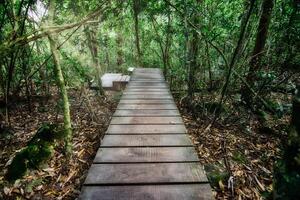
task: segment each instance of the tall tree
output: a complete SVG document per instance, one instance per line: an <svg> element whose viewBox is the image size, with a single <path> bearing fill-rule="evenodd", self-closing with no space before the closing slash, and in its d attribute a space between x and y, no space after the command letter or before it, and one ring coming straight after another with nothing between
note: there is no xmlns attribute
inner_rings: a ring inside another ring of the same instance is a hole
<svg viewBox="0 0 300 200"><path fill-rule="evenodd" d="M135 37L136 53L137 53L136 62L137 65L142 66L142 60L141 62L142 56L140 45L139 25L139 14L141 10L141 0L133 0L132 4L133 12L134 21Z"/></svg>
<svg viewBox="0 0 300 200"><path fill-rule="evenodd" d="M189 57L188 74L188 95L189 99L193 99L194 94L196 87L196 73L199 63L197 59L198 55L199 43L199 36L200 36L195 29L192 29L192 34L189 47L189 52L188 59ZM194 14L192 20L194 25L197 26L199 25L199 18L197 14Z"/></svg>
<svg viewBox="0 0 300 200"><path fill-rule="evenodd" d="M269 26L271 19L272 11L274 4L274 0L263 0L262 5L261 14L255 42L255 45L252 53L251 58L249 65L250 65L246 80L249 84L250 87L253 87L255 82L257 78L257 71L261 69L261 60L266 42L268 33ZM242 99L249 105L251 105L252 101L252 94L248 87L244 84L242 91Z"/></svg>
<svg viewBox="0 0 300 200"><path fill-rule="evenodd" d="M100 45L100 44L97 39L96 35L96 31L98 30L98 22L95 23L97 23L94 27L94 29L93 30L90 26L92 25L87 25L84 30L86 35L88 47L89 47L90 53L92 58L93 66L96 72L95 75L95 79L97 82L98 90L101 96L105 94L103 89L102 86L101 78L102 72L99 60L98 53L98 48Z"/></svg>
<svg viewBox="0 0 300 200"><path fill-rule="evenodd" d="M52 54L53 54L54 68L54 73L56 77L56 81L62 97L63 103L64 126L65 136L65 150L67 155L69 156L71 155L72 147L72 129L71 125L70 108L67 91L61 66L60 59L60 54L58 50L58 46L56 41L51 33L48 33L48 37ZM55 4L56 0L50 0L48 21L49 25L54 24L55 6Z"/></svg>

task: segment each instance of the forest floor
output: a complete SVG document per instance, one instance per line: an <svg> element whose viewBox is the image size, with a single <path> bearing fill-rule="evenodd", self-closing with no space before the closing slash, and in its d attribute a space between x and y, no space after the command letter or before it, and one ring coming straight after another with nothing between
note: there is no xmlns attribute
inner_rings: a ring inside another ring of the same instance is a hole
<svg viewBox="0 0 300 200"><path fill-rule="evenodd" d="M58 144L55 149L55 153L49 161L38 170L31 171L22 179L11 185L4 181L4 175L9 164L16 153L22 149L35 133L40 125L45 122L62 123L63 117L57 110L61 110L59 96L55 95L47 99L39 99L32 102L32 109L30 113L25 102L18 104L11 112L11 123L13 134L9 135L0 135L0 199L75 199L80 192L80 188L100 144L100 140L109 124L110 118L117 106L118 93L108 94L106 98L98 98L92 90L70 90L70 98L72 121L74 129L73 134L73 157L67 162L63 154L63 144ZM200 115L196 116L180 104L180 98L175 98L191 138L196 146L200 161L204 166L213 188L216 199L231 199L233 194L234 199L262 199L266 192L272 190L272 174L274 162L280 155L280 136L285 134L272 134L262 131L259 121L256 117L240 107L235 107L233 112L227 117L227 122L220 121L210 128L206 128L210 121L207 113L202 110ZM282 127L287 126L289 119L288 115L278 119L272 119L268 122L273 130L282 131ZM232 176L233 192L228 186L228 177ZM229 174L225 162L230 169ZM58 92L52 90L53 94Z"/></svg>
<svg viewBox="0 0 300 200"><path fill-rule="evenodd" d="M69 98L71 106L71 114L73 129L73 153L72 157L68 162L64 157L62 143L56 145L54 154L51 159L37 170L30 171L24 178L16 181L14 185L8 184L4 179L4 175L7 171L7 167L17 152L20 151L33 136L41 124L45 122L62 123L63 119L58 95L54 95L47 99L33 99L31 112L29 112L26 103L21 103L11 110L11 121L12 135L5 135L0 137L0 199L62 199L75 199L78 195L82 184L89 168L100 145L100 139L103 135L109 124L110 118L116 107L116 103L115 98L118 94L108 94L106 98L101 98L95 95L95 92L90 90L70 90L69 94ZM57 94L57 91L52 91L53 94Z"/></svg>
<svg viewBox="0 0 300 200"><path fill-rule="evenodd" d="M226 116L228 123L225 122L221 123L219 119L212 127L208 127L211 121L212 115L202 110L200 115L195 116L183 106L179 98L177 98L177 103L183 118L189 134L195 145L201 162L203 164L211 184L214 190L215 199L262 199L268 196L272 190L273 167L275 162L280 156L280 148L282 137L282 127L288 126L289 122L289 116L287 115L279 119L275 118L269 120L268 124L275 133L270 134L268 129L262 129L261 124L256 116L247 111L241 106L235 106L230 109L231 115ZM228 185L234 185L230 189ZM233 179L229 179L232 175Z"/></svg>

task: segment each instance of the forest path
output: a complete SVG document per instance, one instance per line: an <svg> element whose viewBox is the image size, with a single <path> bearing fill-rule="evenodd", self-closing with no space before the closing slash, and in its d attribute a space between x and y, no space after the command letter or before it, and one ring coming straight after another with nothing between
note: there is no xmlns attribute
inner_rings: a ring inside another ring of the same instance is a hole
<svg viewBox="0 0 300 200"><path fill-rule="evenodd" d="M108 129L87 176L81 192L80 199L131 200L154 200L158 199L187 200L212 199L212 192L206 176L200 163L192 143L186 133L186 129L172 96L160 70L151 68L140 68L135 70L114 114Z"/></svg>

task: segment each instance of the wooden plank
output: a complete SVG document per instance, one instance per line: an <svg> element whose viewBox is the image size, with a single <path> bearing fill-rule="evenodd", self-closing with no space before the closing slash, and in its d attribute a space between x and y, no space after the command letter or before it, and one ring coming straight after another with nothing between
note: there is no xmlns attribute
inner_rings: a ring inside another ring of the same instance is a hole
<svg viewBox="0 0 300 200"><path fill-rule="evenodd" d="M142 147L144 148L138 147L133 148L100 148L98 151L94 160L94 163L131 163L162 162L195 162L199 161L198 157L195 151L194 147Z"/></svg>
<svg viewBox="0 0 300 200"><path fill-rule="evenodd" d="M166 88L161 89L159 88L155 88L157 89L153 88L128 88L130 89L126 88L128 89L124 90L124 92L168 92L170 91Z"/></svg>
<svg viewBox="0 0 300 200"><path fill-rule="evenodd" d="M119 104L117 108L118 109L134 109L143 110L147 109L154 110L177 110L177 108L175 104L163 104L159 105L158 103L158 105L152 104ZM121 99L124 100L126 99Z"/></svg>
<svg viewBox="0 0 300 200"><path fill-rule="evenodd" d="M148 79L135 77L131 77L130 81L141 81L150 80L148 81L152 80L150 81L164 82L165 80L163 77L159 78L160 77L156 78L150 78Z"/></svg>
<svg viewBox="0 0 300 200"><path fill-rule="evenodd" d="M124 94L122 97L122 99L173 99L171 95L169 94L165 95L155 94Z"/></svg>
<svg viewBox="0 0 300 200"><path fill-rule="evenodd" d="M119 103L120 104L174 104L174 103L173 99L121 99Z"/></svg>
<svg viewBox="0 0 300 200"><path fill-rule="evenodd" d="M83 186L82 193L79 198L81 200L135 200L210 200L214 199L212 195L211 189L209 184L178 184L174 185L137 185L115 186Z"/></svg>
<svg viewBox="0 0 300 200"><path fill-rule="evenodd" d="M120 117L129 116L180 116L179 112L176 110L116 110L116 111L113 116L122 116Z"/></svg>
<svg viewBox="0 0 300 200"><path fill-rule="evenodd" d="M131 94L133 93L129 94L123 94L122 99L173 99L173 98L170 93L168 93L164 92L164 94L158 93L154 94L156 93L148 93L148 94L144 92L137 94Z"/></svg>
<svg viewBox="0 0 300 200"><path fill-rule="evenodd" d="M152 89L169 89L169 87L165 85L161 86L157 85L159 86L135 86L127 85L127 87L125 88L130 89L135 89L133 88L140 89L149 89L147 88Z"/></svg>
<svg viewBox="0 0 300 200"><path fill-rule="evenodd" d="M161 73L161 70L158 68L135 68L134 72L136 73L151 72L157 72Z"/></svg>
<svg viewBox="0 0 300 200"><path fill-rule="evenodd" d="M155 80L149 79L138 79L134 80L131 80L131 82L158 82L165 83L165 80L163 79L153 79Z"/></svg>
<svg viewBox="0 0 300 200"><path fill-rule="evenodd" d="M131 82L127 85L130 86L166 86L166 84L165 83L151 82Z"/></svg>
<svg viewBox="0 0 300 200"><path fill-rule="evenodd" d="M204 173L202 167L199 163L156 163L152 164L148 163L146 164L93 164L90 169L87 177L85 183L91 185L91 184L100 185L115 184L119 185L124 184L148 184L171 183L206 183L207 181L206 175Z"/></svg>
<svg viewBox="0 0 300 200"><path fill-rule="evenodd" d="M184 134L186 133L186 129L184 125L111 125L108 127L107 134Z"/></svg>
<svg viewBox="0 0 300 200"><path fill-rule="evenodd" d="M124 94L122 97L122 99L173 99L173 97L172 96L168 94L164 95L156 94Z"/></svg>
<svg viewBox="0 0 300 200"><path fill-rule="evenodd" d="M193 146L190 140L186 134L175 134L171 135L106 135L103 140L101 146L102 147L156 147L183 146Z"/></svg>
<svg viewBox="0 0 300 200"><path fill-rule="evenodd" d="M171 94L167 91L125 91L124 90L123 95L158 95L162 96L166 95L168 96Z"/></svg>
<svg viewBox="0 0 300 200"><path fill-rule="evenodd" d="M112 117L110 125L111 124L183 124L181 117L144 117L134 116L132 117Z"/></svg>
<svg viewBox="0 0 300 200"><path fill-rule="evenodd" d="M133 80L138 79L153 79L151 80L156 79L163 79L163 77L161 75L157 74L153 74L143 73L145 74L132 75L132 78Z"/></svg>

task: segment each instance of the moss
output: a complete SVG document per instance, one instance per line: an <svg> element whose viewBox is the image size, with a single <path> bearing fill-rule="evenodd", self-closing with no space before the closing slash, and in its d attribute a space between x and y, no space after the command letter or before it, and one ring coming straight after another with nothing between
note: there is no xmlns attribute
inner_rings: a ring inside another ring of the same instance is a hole
<svg viewBox="0 0 300 200"><path fill-rule="evenodd" d="M42 124L42 125L38 130L34 137L32 138L28 144L29 145L33 144L37 144L41 141L49 142L52 143L56 139L57 127L56 125L52 124L44 123L46 124Z"/></svg>
<svg viewBox="0 0 300 200"><path fill-rule="evenodd" d="M27 153L26 149L25 149L18 153L17 153L12 162L8 167L8 170L5 178L10 182L13 182L18 179L22 177L26 174L27 170L27 164L28 162L27 157Z"/></svg>
<svg viewBox="0 0 300 200"><path fill-rule="evenodd" d="M9 182L13 182L18 179L24 176L28 169L35 169L39 167L39 166L50 158L53 152L53 148L55 140L60 139L64 137L64 131L58 131L57 126L52 124L43 124L38 130L34 137L30 141L27 145L21 152L17 153L11 164L8 168L7 175L6 173L6 178Z"/></svg>
<svg viewBox="0 0 300 200"><path fill-rule="evenodd" d="M32 145L28 146L26 150L27 150L28 159L29 163L28 164L30 168L36 168L45 161L49 159L51 156L53 152L53 147L49 144L45 144L43 145L39 145L41 146L36 145Z"/></svg>

